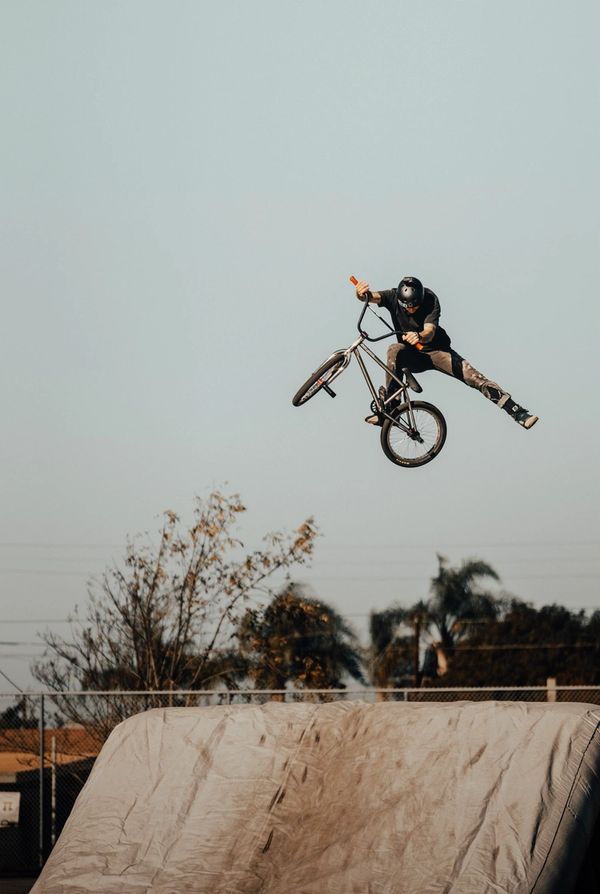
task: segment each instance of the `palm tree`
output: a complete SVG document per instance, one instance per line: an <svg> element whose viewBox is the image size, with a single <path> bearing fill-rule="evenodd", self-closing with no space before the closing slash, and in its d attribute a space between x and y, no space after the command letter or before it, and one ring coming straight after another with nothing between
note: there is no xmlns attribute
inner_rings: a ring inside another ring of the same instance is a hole
<svg viewBox="0 0 600 894"><path fill-rule="evenodd" d="M487 590L480 588L479 583L480 578L490 578L499 582L499 576L491 566L482 560L474 559L465 560L456 568L449 567L445 558L438 554L438 575L431 580L431 596L426 605L426 623L429 629L434 628L438 635L438 641L432 645L437 654L438 673L444 673L450 656L458 641L467 634L469 623L497 619L504 606L504 600Z"/></svg>
<svg viewBox="0 0 600 894"><path fill-rule="evenodd" d="M360 647L356 634L343 618L329 605L323 601L306 596L300 586L290 583L264 608L248 609L242 618L236 633L240 653L247 665L249 677L258 689L282 689L291 683L294 687L310 689L345 688L344 678L348 676L363 683Z"/></svg>
<svg viewBox="0 0 600 894"><path fill-rule="evenodd" d="M408 624L410 611L399 606L393 606L384 611L371 611L369 623L370 644L367 650L367 664L371 683L378 689L391 688L405 684L411 673L413 646L411 637L401 632ZM385 700L385 693L377 693L377 700Z"/></svg>

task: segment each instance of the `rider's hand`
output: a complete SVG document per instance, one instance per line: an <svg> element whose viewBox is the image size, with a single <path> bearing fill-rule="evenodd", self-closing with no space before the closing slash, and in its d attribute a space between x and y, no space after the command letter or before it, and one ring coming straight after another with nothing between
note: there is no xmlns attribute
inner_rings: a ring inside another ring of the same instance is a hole
<svg viewBox="0 0 600 894"><path fill-rule="evenodd" d="M410 345L414 346L420 342L420 337L418 333L414 332L409 332L402 335L402 340Z"/></svg>
<svg viewBox="0 0 600 894"><path fill-rule="evenodd" d="M356 286L356 295L360 300L364 300L364 296L369 290L369 284L365 281L359 281Z"/></svg>

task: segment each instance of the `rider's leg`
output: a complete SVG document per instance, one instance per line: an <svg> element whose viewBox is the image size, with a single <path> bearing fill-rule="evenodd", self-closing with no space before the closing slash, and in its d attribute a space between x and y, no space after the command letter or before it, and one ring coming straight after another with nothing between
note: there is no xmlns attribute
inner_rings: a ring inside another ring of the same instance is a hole
<svg viewBox="0 0 600 894"><path fill-rule="evenodd" d="M386 360L388 368L396 373L398 369L403 367L398 362L398 356L404 354L407 347L402 343L395 343L388 347ZM385 386L387 395L390 396L395 389L389 387L393 385L397 388L397 384L389 372L386 372L385 381Z"/></svg>
<svg viewBox="0 0 600 894"><path fill-rule="evenodd" d="M505 392L500 385L488 379L455 351L451 349L447 351L432 351L427 353L432 363L435 368L446 374L459 379L469 386L479 390L485 397L504 409L521 425L526 428L530 428L538 421L538 417L530 413L514 401L509 393Z"/></svg>
<svg viewBox="0 0 600 894"><path fill-rule="evenodd" d="M431 361L428 354L422 354L416 349L404 343L391 344L387 352L387 366L392 370L400 377L403 368L407 368L412 372L423 372L434 367ZM399 387L397 383L388 372L386 378L385 384L387 396L391 396Z"/></svg>

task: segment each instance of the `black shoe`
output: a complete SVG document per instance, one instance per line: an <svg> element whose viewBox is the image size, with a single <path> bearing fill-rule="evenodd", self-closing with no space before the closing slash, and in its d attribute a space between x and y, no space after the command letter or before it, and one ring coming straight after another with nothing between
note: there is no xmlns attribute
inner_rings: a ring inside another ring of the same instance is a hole
<svg viewBox="0 0 600 894"><path fill-rule="evenodd" d="M380 413L376 413L365 417L365 422L366 422L372 425L378 426L382 426L384 417Z"/></svg>
<svg viewBox="0 0 600 894"><path fill-rule="evenodd" d="M504 405L504 409L514 418L517 423L526 429L530 429L537 422L539 417L530 413L529 411L510 400Z"/></svg>
<svg viewBox="0 0 600 894"><path fill-rule="evenodd" d="M521 408L518 413L514 416L515 420L519 424L526 429L530 429L538 421L539 417L536 415L531 414L527 409Z"/></svg>

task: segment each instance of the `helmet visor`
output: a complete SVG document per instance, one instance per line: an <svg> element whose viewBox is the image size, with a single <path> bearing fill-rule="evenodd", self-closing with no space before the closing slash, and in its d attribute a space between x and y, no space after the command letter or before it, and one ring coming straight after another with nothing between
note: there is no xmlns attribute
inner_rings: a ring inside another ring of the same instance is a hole
<svg viewBox="0 0 600 894"><path fill-rule="evenodd" d="M422 299L420 295L416 294L412 294L404 295L400 294L398 297L398 300L401 306L405 309L417 309L422 303Z"/></svg>

